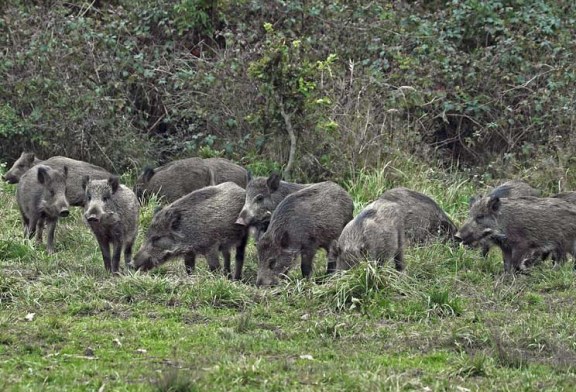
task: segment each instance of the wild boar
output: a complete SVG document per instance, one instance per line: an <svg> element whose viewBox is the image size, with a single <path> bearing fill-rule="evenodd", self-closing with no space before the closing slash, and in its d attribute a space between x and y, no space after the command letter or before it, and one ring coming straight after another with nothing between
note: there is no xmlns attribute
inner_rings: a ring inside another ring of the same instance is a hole
<svg viewBox="0 0 576 392"><path fill-rule="evenodd" d="M540 191L532 187L528 184L519 180L509 180L494 188L488 195L497 195L501 198L513 198L529 196L536 197L540 197ZM495 245L489 238L487 238L479 242L477 246L481 248L481 253L483 257L487 257L491 247ZM475 200L471 199L470 204Z"/></svg>
<svg viewBox="0 0 576 392"><path fill-rule="evenodd" d="M146 167L137 180L134 188L134 192L140 200L146 199L152 194L157 194L164 203L168 204L191 192L210 185L214 185L214 181L213 173L201 158L186 158L188 159L177 160L155 169Z"/></svg>
<svg viewBox="0 0 576 392"><path fill-rule="evenodd" d="M96 237L103 257L105 269L109 272L115 273L119 272L119 267L122 250L124 250L124 257L126 266L131 267L132 248L138 231L139 205L138 200L132 190L125 186L120 184L118 176L111 176L106 180L92 180L89 176L85 176L82 183L85 193L84 221ZM113 253L111 257L111 245Z"/></svg>
<svg viewBox="0 0 576 392"><path fill-rule="evenodd" d="M352 268L360 261L367 258L382 263L390 259L394 259L395 267L398 271L404 270L405 266L403 257L404 225L403 207L396 203L381 199L378 199L364 208L356 217L345 226L336 243L335 241L331 257L336 258L336 270L346 270Z"/></svg>
<svg viewBox="0 0 576 392"><path fill-rule="evenodd" d="M566 252L574 255L576 236L576 207L565 201L555 198L522 197L518 198L501 198L497 193L473 201L469 212L469 216L464 224L456 234L456 238L460 240L466 245L473 245L484 239L488 238L502 249L504 264L504 271L509 272L523 268L527 261L545 254L551 253L556 260L562 263L566 258Z"/></svg>
<svg viewBox="0 0 576 392"><path fill-rule="evenodd" d="M318 248L323 248L329 253L332 246L332 242L337 240L343 228L353 218L353 201L346 191L333 182L324 182L311 185L287 196L273 212L268 229L262 236L257 244L259 263L257 278L257 286L265 286L277 284L279 275L287 273L297 255L301 254L301 269L303 277L308 278L312 275L313 259ZM327 269L328 273L334 272L335 267L334 262L330 261ZM329 254L330 260L335 259Z"/></svg>
<svg viewBox="0 0 576 392"><path fill-rule="evenodd" d="M30 152L22 152L20 156L14 163L12 166L2 177L3 180L10 184L15 184L19 182L23 174L31 168L41 162L41 160L35 157L35 154Z"/></svg>
<svg viewBox="0 0 576 392"><path fill-rule="evenodd" d="M154 216L151 224L147 232L145 241L134 258L134 268L141 270L149 270L175 257L183 256L187 272L192 273L195 267L195 259L197 254L205 255L211 272L220 269L220 265L218 252L221 251L224 257L224 271L235 280L241 279L244 256L247 239L247 228L234 223L243 205L245 194L245 190L230 181L216 186L205 187L186 195L158 211ZM231 276L230 255L231 247L236 247L235 264L235 272Z"/></svg>
<svg viewBox="0 0 576 392"><path fill-rule="evenodd" d="M272 173L268 178L262 177L250 178L246 190L246 199L243 207L236 221L237 224L252 227L256 229L255 238L257 242L261 236L266 230L269 224L272 214L281 201L285 199L287 196L310 185L308 184L299 184L281 181L280 175L276 173Z"/></svg>
<svg viewBox="0 0 576 392"><path fill-rule="evenodd" d="M66 180L68 173L68 169L65 165L61 170L56 170L44 165L36 165L21 176L16 189L16 198L21 214L25 236L32 238L35 233L37 242L41 244L44 225L46 223L48 227L47 249L49 253L54 253L54 237L56 225L59 217L65 217L69 215L69 204L66 198Z"/></svg>
<svg viewBox="0 0 576 392"><path fill-rule="evenodd" d="M433 199L423 194L403 187L391 189L383 193L379 199L394 202L398 204L402 207L404 219L403 226L404 226L406 242L413 244L422 244L439 237L450 239L452 238L457 229L452 221Z"/></svg>

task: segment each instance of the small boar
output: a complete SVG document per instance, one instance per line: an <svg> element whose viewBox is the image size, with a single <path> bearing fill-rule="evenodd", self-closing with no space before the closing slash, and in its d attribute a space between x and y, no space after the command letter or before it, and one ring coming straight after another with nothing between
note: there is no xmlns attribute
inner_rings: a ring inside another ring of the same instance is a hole
<svg viewBox="0 0 576 392"><path fill-rule="evenodd" d="M379 199L394 202L400 205L403 209L405 237L407 242L415 244L425 243L436 238L441 237L452 239L457 229L452 221L433 199L423 194L403 187L391 189L383 193Z"/></svg>
<svg viewBox="0 0 576 392"><path fill-rule="evenodd" d="M267 286L277 284L279 275L287 273L294 258L301 254L301 269L303 277L307 278L311 276L312 271L313 259L318 248L323 248L329 253L328 273L335 271L334 259L330 254L332 242L337 240L343 228L353 218L353 201L346 191L338 185L332 182L322 182L307 187L289 195L279 204L272 215L268 229L262 236L257 244L259 263L256 285L261 286Z"/></svg>
<svg viewBox="0 0 576 392"><path fill-rule="evenodd" d="M226 182L233 182L245 189L247 185L248 177L248 171L237 164L224 158L208 158L203 160L212 172L214 179L211 185L215 185Z"/></svg>
<svg viewBox="0 0 576 392"><path fill-rule="evenodd" d="M41 160L35 157L34 153L28 152L22 152L20 156L14 163L12 166L2 177L3 180L10 184L15 184L19 182L22 175L26 172L31 168L41 162Z"/></svg>
<svg viewBox="0 0 576 392"><path fill-rule="evenodd" d="M47 249L49 253L54 253L54 237L56 225L59 217L65 217L69 215L69 204L66 198L66 180L68 173L68 169L65 165L61 170L56 170L41 164L35 166L22 175L16 189L16 198L21 214L25 236L32 238L35 233L37 242L41 244L44 225L46 223L48 227Z"/></svg>
<svg viewBox="0 0 576 392"><path fill-rule="evenodd" d="M366 207L351 221L345 226L338 240L334 245L331 256L336 259L336 270L347 270L353 267L361 260L367 258L382 263L393 258L395 262L395 268L401 272L405 267L403 258L404 224L403 207L396 203L381 199L378 199Z"/></svg>
<svg viewBox="0 0 576 392"><path fill-rule="evenodd" d="M120 184L118 176L111 176L106 180L93 180L88 176L84 176L82 185L85 193L84 221L94 234L99 245L103 257L105 269L109 272L118 273L122 249L124 252L125 266L131 267L132 248L138 231L139 205L138 200L132 190L125 186ZM110 252L112 246L112 257Z"/></svg>
<svg viewBox="0 0 576 392"><path fill-rule="evenodd" d="M219 270L220 266L218 251L221 251L224 257L224 268L229 277L231 273L230 260L230 247L236 247L234 280L240 280L244 259L244 253L247 241L247 228L234 223L236 218L244 202L245 190L231 182L203 188L186 195L158 211L154 216L146 235L145 241L134 258L134 268L142 270L149 270L175 257L183 256L187 272L192 273L195 267L195 259L197 254L205 255L211 271Z"/></svg>
<svg viewBox="0 0 576 392"><path fill-rule="evenodd" d="M529 184L519 180L510 180L501 184L492 190L488 195L497 195L501 198L513 198L529 196L536 197L540 197L540 192L536 189L532 188ZM477 246L481 248L481 253L483 257L487 257L491 247L495 245L489 237L479 242ZM475 199L471 199L470 203L471 205Z"/></svg>
<svg viewBox="0 0 576 392"><path fill-rule="evenodd" d="M291 194L308 186L308 184L298 184L282 181L278 173L272 173L268 178L264 177L250 178L246 190L246 199L243 207L236 221L237 224L247 226L254 227L256 230L255 238L257 242L261 236L266 230L270 221L272 214L281 201Z"/></svg>
<svg viewBox="0 0 576 392"><path fill-rule="evenodd" d="M456 238L460 240L466 245L474 245L484 239L488 238L496 244L503 251L504 268L506 272L522 269L527 261L551 253L556 260L562 263L566 258L566 252L574 255L576 236L576 207L565 201L554 198L523 197L517 198L501 198L497 192L473 202L469 212L469 216L464 224L456 234Z"/></svg>

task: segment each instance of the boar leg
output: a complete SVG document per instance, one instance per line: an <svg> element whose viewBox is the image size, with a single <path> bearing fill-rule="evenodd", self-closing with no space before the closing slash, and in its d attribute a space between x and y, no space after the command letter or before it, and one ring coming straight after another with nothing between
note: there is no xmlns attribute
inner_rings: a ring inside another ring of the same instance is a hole
<svg viewBox="0 0 576 392"><path fill-rule="evenodd" d="M133 240L130 240L124 244L124 256L125 264L127 268L132 268L132 263L131 265L132 257Z"/></svg>
<svg viewBox="0 0 576 392"><path fill-rule="evenodd" d="M29 239L35 238L34 237L36 232L38 221L38 217L32 216L28 223L27 231L25 234L25 236Z"/></svg>
<svg viewBox="0 0 576 392"><path fill-rule="evenodd" d="M395 268L398 271L404 271L405 267L405 264L403 258L403 250L401 247L394 256Z"/></svg>
<svg viewBox="0 0 576 392"><path fill-rule="evenodd" d="M245 249L247 244L248 238L247 232L246 234L236 248L235 259L235 271L233 279L236 280L240 280L241 278L244 261L245 253Z"/></svg>
<svg viewBox="0 0 576 392"><path fill-rule="evenodd" d="M335 272L336 270L336 259L332 254L331 250L334 246L336 240L335 240L331 242L331 243L326 249L325 247L327 254L327 269L326 274L331 274Z"/></svg>
<svg viewBox="0 0 576 392"><path fill-rule="evenodd" d="M114 241L112 244L113 253L112 257L111 268L112 273L118 273L119 271L120 257L121 259L122 243L119 241Z"/></svg>
<svg viewBox="0 0 576 392"><path fill-rule="evenodd" d="M310 248L312 249L308 249L302 250L301 255L301 268L302 276L305 278L310 278L312 274L313 264L313 260L317 249L315 248Z"/></svg>
<svg viewBox="0 0 576 392"><path fill-rule="evenodd" d="M57 219L51 219L47 221L48 232L47 243L47 247L48 253L52 254L54 251L54 238L57 221ZM40 242L41 240L41 234L42 230L40 229L39 228L38 233L40 233Z"/></svg>
<svg viewBox="0 0 576 392"><path fill-rule="evenodd" d="M209 270L212 272L216 271L220 269L220 264L219 260L218 249L216 248L211 249L206 255L206 259L209 267Z"/></svg>
<svg viewBox="0 0 576 392"><path fill-rule="evenodd" d="M36 242L40 244L42 243L43 235L43 231L45 223L45 218L41 216L40 216L36 222L35 227Z"/></svg>
<svg viewBox="0 0 576 392"><path fill-rule="evenodd" d="M193 273L195 269L195 262L196 256L194 252L189 252L184 255L184 260L186 271L189 275Z"/></svg>
<svg viewBox="0 0 576 392"><path fill-rule="evenodd" d="M502 247L503 258L504 264L504 269L505 273L509 273L512 266L512 250L508 247Z"/></svg>
<svg viewBox="0 0 576 392"><path fill-rule="evenodd" d="M224 269L225 275L229 278L231 278L231 256L230 249L226 248L227 249L222 249L221 252L223 256L224 262Z"/></svg>
<svg viewBox="0 0 576 392"><path fill-rule="evenodd" d="M21 212L22 223L23 227L24 235L25 238L28 237L29 233L29 219Z"/></svg>
<svg viewBox="0 0 576 392"><path fill-rule="evenodd" d="M104 264L106 271L111 272L111 263L110 246L109 242L106 241L97 237L97 238L99 245L103 258Z"/></svg>
<svg viewBox="0 0 576 392"><path fill-rule="evenodd" d="M399 230L398 234L397 235L397 250L395 255L394 256L395 267L397 271L402 271L405 269L405 265L403 257L404 234L403 230Z"/></svg>

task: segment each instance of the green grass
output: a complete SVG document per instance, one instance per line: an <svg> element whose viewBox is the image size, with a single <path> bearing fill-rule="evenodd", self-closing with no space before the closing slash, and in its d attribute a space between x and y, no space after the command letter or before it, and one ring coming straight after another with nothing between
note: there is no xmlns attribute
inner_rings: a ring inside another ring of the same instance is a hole
<svg viewBox="0 0 576 392"><path fill-rule="evenodd" d="M499 252L494 249L485 261L474 251L442 244L406 249L407 272L398 274L390 263L381 267L367 261L353 270L324 279L325 254L318 252L315 280L300 280L297 268L279 288L256 289L256 252L253 244L249 245L243 282L231 282L220 276L210 274L201 260L196 275L187 277L182 262L176 260L147 274L136 273L113 277L106 273L95 239L82 223L79 209L58 224L55 255L48 255L44 248L24 239L14 198L14 187L1 183L0 190L0 390L186 391L225 390L356 390L360 391L433 390L501 390L518 391L541 390L571 390L576 382L574 367L576 360L576 286L571 262L557 269L545 262L522 275L504 277ZM461 178L418 167L413 162L391 163L377 173L361 172L348 185L359 210L388 187L403 185L424 192L435 198L458 223L466 216L467 200L476 190ZM138 247L157 203L153 201L142 212Z"/></svg>

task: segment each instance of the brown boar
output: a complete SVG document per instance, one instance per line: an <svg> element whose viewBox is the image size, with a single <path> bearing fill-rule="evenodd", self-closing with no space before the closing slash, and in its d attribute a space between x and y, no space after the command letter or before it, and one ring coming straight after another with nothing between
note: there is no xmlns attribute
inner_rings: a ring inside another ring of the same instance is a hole
<svg viewBox="0 0 576 392"><path fill-rule="evenodd" d="M272 214L281 201L289 195L308 186L310 184L298 184L282 181L278 173L272 173L268 178L262 177L250 178L246 190L246 200L236 222L238 224L255 228L256 232L255 238L257 242L260 237L266 230L269 224Z"/></svg>
<svg viewBox="0 0 576 392"><path fill-rule="evenodd" d="M211 271L219 270L220 266L218 251L221 251L224 257L224 270L228 275L237 280L241 279L244 256L247 239L247 228L234 223L244 203L245 190L230 181L222 184L202 188L186 195L158 211L154 216L151 224L147 232L145 241L134 258L134 268L142 270L149 270L173 258L183 256L187 272L192 273L195 267L196 254L205 255ZM235 272L231 276L230 255L231 247L236 247L235 263Z"/></svg>
<svg viewBox="0 0 576 392"><path fill-rule="evenodd" d="M96 237L103 257L105 269L110 272L115 273L119 272L119 267L122 250L123 252L126 266L131 267L132 248L138 231L139 205L138 200L132 190L125 186L120 184L118 176L112 176L105 180L92 180L86 175L83 180L83 186L85 193L84 221ZM113 252L111 257L111 246Z"/></svg>
<svg viewBox="0 0 576 392"><path fill-rule="evenodd" d="M381 199L378 199L364 208L356 217L345 226L334 246L331 256L336 259L336 270L346 270L352 268L360 261L367 258L382 263L393 258L396 270L401 271L405 268L403 256L404 224L403 207L396 203Z"/></svg>
<svg viewBox="0 0 576 392"><path fill-rule="evenodd" d="M23 174L31 168L41 162L41 160L35 157L35 154L30 152L22 152L20 156L14 163L12 166L2 177L3 180L10 184L15 184L19 182Z"/></svg>
<svg viewBox="0 0 576 392"><path fill-rule="evenodd" d="M474 245L487 238L502 249L505 272L509 272L523 268L527 261L551 253L556 260L562 263L566 258L566 252L574 255L576 236L576 207L565 201L554 198L523 197L517 198L500 198L498 194L492 194L474 201L470 208L469 215L464 224L456 234L456 238L460 240L466 245Z"/></svg>
<svg viewBox="0 0 576 392"><path fill-rule="evenodd" d="M353 217L353 201L346 191L338 185L332 182L324 182L311 185L287 196L273 212L268 229L262 236L257 244L259 263L257 278L257 285L262 286L275 285L278 281L278 277L289 270L293 261L300 253L301 257L301 269L303 277L307 278L311 276L314 256L318 248L323 248L329 253L333 242L337 240L343 228ZM333 257L329 254L328 273L333 272L335 268Z"/></svg>
<svg viewBox="0 0 576 392"><path fill-rule="evenodd" d="M404 217L403 227L404 226L406 242L413 244L418 244L425 243L436 238L440 237L448 239L452 239L457 229L452 221L433 199L423 194L403 187L389 189L381 195L379 199L394 202L402 207L402 214Z"/></svg>
<svg viewBox="0 0 576 392"><path fill-rule="evenodd" d="M59 217L65 217L69 215L69 204L66 198L66 181L68 170L65 165L61 171L41 164L35 166L22 175L16 189L16 198L21 214L25 234L29 239L36 235L37 242L41 243L45 223L48 227L47 249L49 253L54 253L54 237L56 225Z"/></svg>
<svg viewBox="0 0 576 392"><path fill-rule="evenodd" d="M492 189L488 196L493 195L497 195L501 198L513 198L529 196L534 197L540 197L540 192L525 182L518 180L509 180ZM481 255L486 258L490 250L495 244L490 241L489 237L477 243L477 246L481 248ZM475 200L471 199L470 204Z"/></svg>

